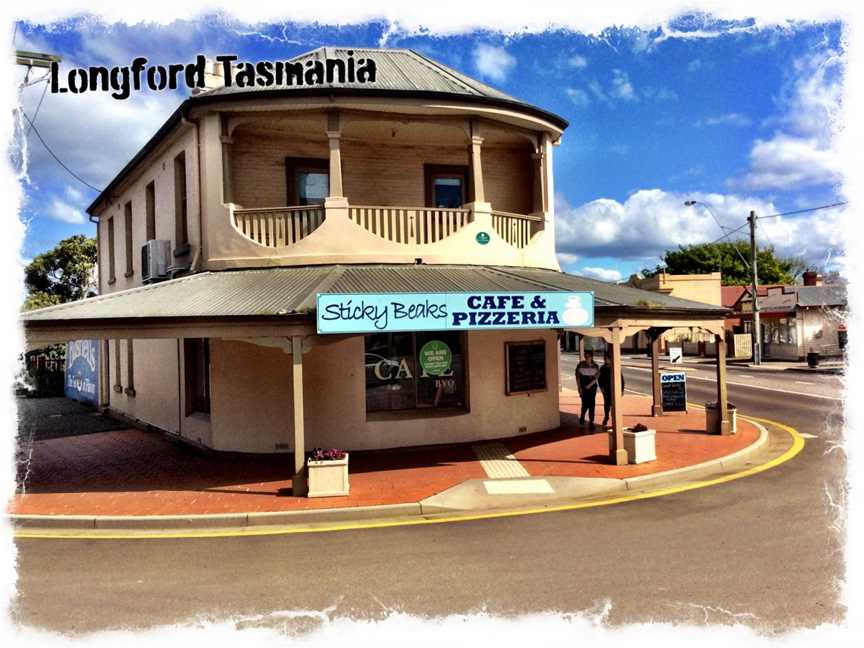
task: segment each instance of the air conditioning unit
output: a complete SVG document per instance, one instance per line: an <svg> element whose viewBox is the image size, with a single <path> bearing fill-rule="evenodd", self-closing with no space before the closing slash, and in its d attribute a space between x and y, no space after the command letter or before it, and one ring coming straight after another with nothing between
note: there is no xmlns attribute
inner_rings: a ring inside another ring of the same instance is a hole
<svg viewBox="0 0 864 648"><path fill-rule="evenodd" d="M148 240L142 247L141 253L142 257L142 277L145 284L166 280L170 278L169 268L171 259L170 241L166 240Z"/></svg>

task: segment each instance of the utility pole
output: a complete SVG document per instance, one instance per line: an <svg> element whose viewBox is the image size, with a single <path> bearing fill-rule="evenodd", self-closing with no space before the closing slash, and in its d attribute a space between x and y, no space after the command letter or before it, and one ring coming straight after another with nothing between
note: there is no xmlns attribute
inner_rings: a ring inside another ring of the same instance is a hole
<svg viewBox="0 0 864 648"><path fill-rule="evenodd" d="M751 211L748 220L750 228L750 244L751 248L752 302L753 324L752 334L753 338L753 360L755 365L760 365L762 359L761 336L761 328L760 315L758 303L758 279L757 256L756 231L756 225L757 217L755 211Z"/></svg>

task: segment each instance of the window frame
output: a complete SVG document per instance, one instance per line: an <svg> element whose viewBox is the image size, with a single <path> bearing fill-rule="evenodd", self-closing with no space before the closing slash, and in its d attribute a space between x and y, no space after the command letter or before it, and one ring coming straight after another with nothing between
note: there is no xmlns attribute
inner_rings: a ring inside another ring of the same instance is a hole
<svg viewBox="0 0 864 648"><path fill-rule="evenodd" d="M461 182L462 195L461 206L469 202L469 188L470 168L466 165L450 165L424 164L425 195L424 200L427 208L437 208L434 199L434 183L437 178L459 178Z"/></svg>
<svg viewBox="0 0 864 648"><path fill-rule="evenodd" d="M107 227L108 263L108 285L112 284L116 282L116 267L115 244L114 216L110 216L107 220L106 227Z"/></svg>
<svg viewBox="0 0 864 648"><path fill-rule="evenodd" d="M434 333L434 331L419 332L413 331L381 331L387 334L406 334L411 336L412 353L416 363L414 379L414 407L391 409L369 409L366 397L366 382L365 359L367 353L366 340L369 334L363 336L363 341L362 369L364 392L364 410L368 419L385 418L425 418L439 416L470 414L470 378L469 355L469 337L466 331L457 331L460 340L462 359L462 388L463 404L439 407L429 406L417 406L418 394L418 388L417 381L421 371L418 355L417 335Z"/></svg>
<svg viewBox="0 0 864 648"><path fill-rule="evenodd" d="M183 338L184 360L184 409L187 417L193 415L210 416L212 409L211 359L209 345L209 338ZM199 394L197 380L202 378L203 384ZM200 366L198 360L202 361Z"/></svg>
<svg viewBox="0 0 864 648"><path fill-rule="evenodd" d="M134 273L133 248L133 208L132 201L130 200L124 204L124 231L126 264L125 277L131 277Z"/></svg>
<svg viewBox="0 0 864 648"><path fill-rule="evenodd" d="M324 158L285 157L286 177L286 206L301 206L298 188L298 173L309 172L326 173L328 180L328 193L329 195L330 179L329 158ZM320 203L309 203L308 206L323 205L323 201Z"/></svg>
<svg viewBox="0 0 864 648"><path fill-rule="evenodd" d="M155 180L153 180L145 186L145 217L146 221L145 240L154 240L156 237L156 223L155 200Z"/></svg>
<svg viewBox="0 0 864 648"><path fill-rule="evenodd" d="M175 218L175 242L174 257L187 255L190 250L188 220L188 197L186 152L182 151L174 158L173 165L174 176Z"/></svg>

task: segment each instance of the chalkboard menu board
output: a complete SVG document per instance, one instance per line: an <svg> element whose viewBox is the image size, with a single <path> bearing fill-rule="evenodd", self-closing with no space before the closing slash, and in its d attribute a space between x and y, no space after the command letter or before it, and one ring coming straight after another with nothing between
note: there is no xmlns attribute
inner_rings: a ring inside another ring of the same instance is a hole
<svg viewBox="0 0 864 648"><path fill-rule="evenodd" d="M683 411L687 411L686 380L686 374L682 372L671 372L669 373L661 373L660 377L661 383L662 407L664 412Z"/></svg>
<svg viewBox="0 0 864 648"><path fill-rule="evenodd" d="M546 357L544 341L506 343L506 394L522 392L541 391L546 389Z"/></svg>

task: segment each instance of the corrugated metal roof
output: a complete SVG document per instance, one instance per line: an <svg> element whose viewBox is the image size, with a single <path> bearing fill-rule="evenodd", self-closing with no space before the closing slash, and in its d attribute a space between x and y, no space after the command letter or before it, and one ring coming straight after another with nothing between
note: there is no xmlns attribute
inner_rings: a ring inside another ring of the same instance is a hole
<svg viewBox="0 0 864 648"><path fill-rule="evenodd" d="M845 285L837 284L813 286L801 286L797 288L798 297L797 301L798 305L804 307L827 306L845 306L847 303L847 290Z"/></svg>
<svg viewBox="0 0 864 648"><path fill-rule="evenodd" d="M314 309L316 295L321 292L350 293L544 291L594 291L596 309L674 310L722 316L727 309L550 270L489 266L443 265L330 265L205 272L173 280L24 313L21 318L26 322L127 318L251 317L310 314Z"/></svg>
<svg viewBox="0 0 864 648"><path fill-rule="evenodd" d="M515 98L409 49L378 49L372 48L322 47L293 57L288 61L305 63L310 60L338 59L347 62L350 51L355 62L363 58L375 60L376 76L374 84L345 80L341 82L336 79L330 83L316 84L316 87L373 90L391 93L395 91L428 92L490 98L521 103L525 103ZM306 85L283 85L269 87L255 86L250 87L226 86L206 91L198 95L226 95L278 89L287 90L297 90L310 87Z"/></svg>

